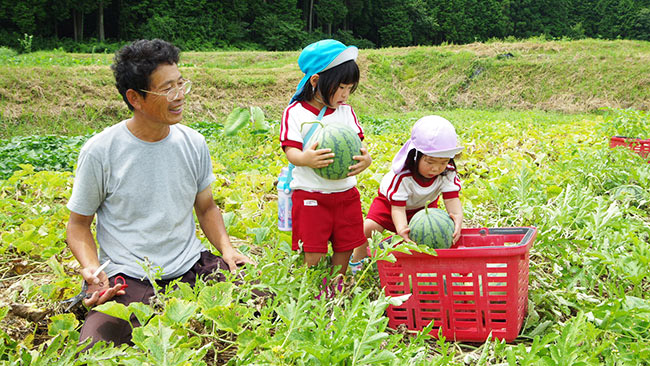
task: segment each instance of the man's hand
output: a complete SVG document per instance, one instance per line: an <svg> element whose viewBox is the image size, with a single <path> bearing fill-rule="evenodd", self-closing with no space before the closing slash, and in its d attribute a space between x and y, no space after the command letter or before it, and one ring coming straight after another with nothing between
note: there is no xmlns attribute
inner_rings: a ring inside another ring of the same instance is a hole
<svg viewBox="0 0 650 366"><path fill-rule="evenodd" d="M233 248L230 250L226 250L222 253L222 257L224 261L228 264L230 271L233 272L237 270L238 265L242 265L247 263L250 264L255 265L255 262L245 255L239 252Z"/></svg>
<svg viewBox="0 0 650 366"><path fill-rule="evenodd" d="M353 159L360 162L349 167L350 171L346 176L353 176L358 174L369 167L372 163L372 159L369 154L366 147L362 147L360 150L362 155L353 156Z"/></svg>
<svg viewBox="0 0 650 366"><path fill-rule="evenodd" d="M88 307L99 305L111 300L115 295L124 295L126 291L122 290L123 284L118 284L110 288L107 274L103 271L96 276L92 276L96 268L83 268L81 272L84 279L88 284L87 294L92 294L90 298L84 299L84 304Z"/></svg>

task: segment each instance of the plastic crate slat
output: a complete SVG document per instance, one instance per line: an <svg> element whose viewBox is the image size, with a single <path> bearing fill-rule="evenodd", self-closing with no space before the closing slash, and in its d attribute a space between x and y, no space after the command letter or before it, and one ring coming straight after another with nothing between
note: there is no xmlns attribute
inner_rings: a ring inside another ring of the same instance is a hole
<svg viewBox="0 0 650 366"><path fill-rule="evenodd" d="M521 328L527 307L528 281L528 254L538 231L533 227L515 228L463 229L460 242L464 248L438 250L436 257L418 253L410 255L395 253L396 263L378 261L378 267L381 284L389 295L412 293L411 297L397 310L392 306L388 307L389 326L393 327L403 323L409 330L421 330L433 320L434 328L431 333L436 338L439 328L447 339L483 342L492 331L492 337L513 341Z"/></svg>

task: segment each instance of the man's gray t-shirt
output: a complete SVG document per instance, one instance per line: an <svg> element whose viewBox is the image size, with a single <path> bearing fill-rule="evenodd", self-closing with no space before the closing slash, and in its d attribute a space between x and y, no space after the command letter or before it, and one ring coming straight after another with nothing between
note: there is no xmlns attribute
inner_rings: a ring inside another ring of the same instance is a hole
<svg viewBox="0 0 650 366"><path fill-rule="evenodd" d="M168 136L158 142L145 142L134 136L127 128L125 120L90 138L80 151L72 194L67 206L72 212L87 216L97 213L97 240L100 247L100 263L110 259L111 263L105 270L108 276L122 273L135 278L143 278L145 273L140 264L146 256L154 267L160 266L163 271L162 279L171 279L182 275L188 271L206 249L197 237L193 209L196 195L215 181L208 148L203 136L190 128L180 124L172 125Z"/></svg>

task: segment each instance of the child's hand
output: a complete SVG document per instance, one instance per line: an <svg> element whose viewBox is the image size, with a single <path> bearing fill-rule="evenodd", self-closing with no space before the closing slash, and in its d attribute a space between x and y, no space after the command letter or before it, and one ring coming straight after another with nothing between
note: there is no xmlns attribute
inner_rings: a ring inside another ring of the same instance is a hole
<svg viewBox="0 0 650 366"><path fill-rule="evenodd" d="M453 243L455 243L460 239L462 226L462 214L460 215L452 213L449 213L450 217L451 217L453 222L454 222Z"/></svg>
<svg viewBox="0 0 650 366"><path fill-rule="evenodd" d="M353 156L353 159L360 162L349 167L350 171L346 176L352 176L356 175L360 173L371 165L372 159L369 154L366 148L362 147L360 150L362 155Z"/></svg>
<svg viewBox="0 0 650 366"><path fill-rule="evenodd" d="M316 150L318 143L319 142L315 142L314 144L303 152L304 165L314 169L318 168L322 168L327 166L332 163L335 155L329 148Z"/></svg>
<svg viewBox="0 0 650 366"><path fill-rule="evenodd" d="M460 226L456 226L453 235L453 243L455 243L460 239L461 233L461 228Z"/></svg>
<svg viewBox="0 0 650 366"><path fill-rule="evenodd" d="M410 242L411 242L411 240L408 235L410 232L410 228L408 227L406 227L398 231L397 234L405 240L405 241Z"/></svg>

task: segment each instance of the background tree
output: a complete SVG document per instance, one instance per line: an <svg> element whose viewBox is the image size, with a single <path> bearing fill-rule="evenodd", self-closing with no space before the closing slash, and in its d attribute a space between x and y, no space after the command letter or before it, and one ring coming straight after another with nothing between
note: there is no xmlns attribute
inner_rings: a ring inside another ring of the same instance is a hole
<svg viewBox="0 0 650 366"><path fill-rule="evenodd" d="M410 0L407 4L407 11L409 18L413 21L412 32L412 43L418 45L431 45L435 43L435 35L439 32L440 28L437 18L439 12L438 1L414 0Z"/></svg>
<svg viewBox="0 0 650 366"><path fill-rule="evenodd" d="M104 14L104 10L111 2L111 0L98 0L97 13L97 17L98 39L100 42L104 42L105 40Z"/></svg>
<svg viewBox="0 0 650 366"><path fill-rule="evenodd" d="M306 35L303 30L305 26L300 10L296 6L296 2L289 0L276 0L278 1L266 2L258 4L256 13L258 14L252 25L253 38L269 50L289 50L302 48L305 44Z"/></svg>
<svg viewBox="0 0 650 366"><path fill-rule="evenodd" d="M633 38L643 40L650 41L650 7L645 7L640 9L639 9L634 17L634 21L631 28Z"/></svg>
<svg viewBox="0 0 650 366"><path fill-rule="evenodd" d="M649 24L650 0L224 0L220 1L202 0L0 0L0 44L20 49L20 40L27 34L34 36L33 49L63 47L67 50L87 52L92 49L114 50L125 42L140 38L165 38L186 49L207 50L227 48L258 48L270 50L296 50L313 41L328 37L364 47L439 44L444 42L463 43L506 37L526 38L543 34L552 37L582 38L587 37L642 39L650 38ZM92 44L95 40L84 41L89 35L103 43Z"/></svg>
<svg viewBox="0 0 650 366"><path fill-rule="evenodd" d="M98 2L95 0L75 0L70 3L73 16L74 36L74 41L83 41L84 37L84 25L85 15L90 13L95 10L98 6Z"/></svg>
<svg viewBox="0 0 650 366"><path fill-rule="evenodd" d="M597 4L598 12L601 16L598 25L598 34L608 39L624 38L631 33L632 28L635 22L637 8L632 0L600 0Z"/></svg>
<svg viewBox="0 0 650 366"><path fill-rule="evenodd" d="M379 0L375 2L379 5L375 8L377 16L374 18L377 24L379 40L378 44L382 47L398 47L411 45L413 39L412 35L413 21L410 19L408 10L402 4L387 0Z"/></svg>
<svg viewBox="0 0 650 366"><path fill-rule="evenodd" d="M31 34L41 34L42 31L46 31L40 29L41 24L43 24L47 17L45 9L46 0L27 0L25 1L6 2L4 7L10 16L11 20L21 35L24 33Z"/></svg>
<svg viewBox="0 0 650 366"><path fill-rule="evenodd" d="M348 11L343 0L319 0L317 4L314 5L314 9L320 23L325 26L327 35L331 36L332 32L332 27L343 23Z"/></svg>

